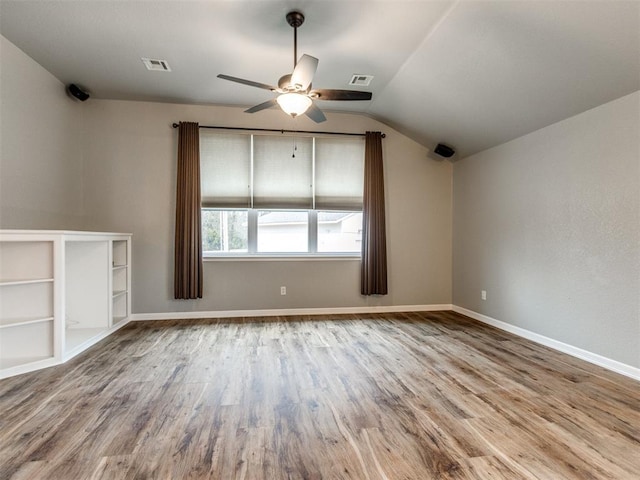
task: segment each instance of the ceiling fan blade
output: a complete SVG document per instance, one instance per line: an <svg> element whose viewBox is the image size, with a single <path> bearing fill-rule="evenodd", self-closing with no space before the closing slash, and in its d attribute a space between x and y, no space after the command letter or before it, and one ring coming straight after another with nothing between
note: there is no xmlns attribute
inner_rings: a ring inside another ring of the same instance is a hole
<svg viewBox="0 0 640 480"><path fill-rule="evenodd" d="M222 79L239 83L246 85L255 87L272 91L276 91L276 87L261 83L236 77L225 75L220 73L217 77Z"/></svg>
<svg viewBox="0 0 640 480"><path fill-rule="evenodd" d="M244 111L246 113L253 113L266 109L270 108L276 105L277 105L276 99L272 99L267 101L260 104L254 106Z"/></svg>
<svg viewBox="0 0 640 480"><path fill-rule="evenodd" d="M305 115L306 115L314 121L314 122L319 123L326 121L326 118L324 114L315 104L316 103L312 103L312 105L306 110Z"/></svg>
<svg viewBox="0 0 640 480"><path fill-rule="evenodd" d="M304 54L297 63L291 76L291 85L298 86L302 92L308 88L312 81L318 66L318 59L309 55Z"/></svg>
<svg viewBox="0 0 640 480"><path fill-rule="evenodd" d="M315 89L309 94L320 100L343 101L371 100L372 96L371 92L351 90L320 89Z"/></svg>

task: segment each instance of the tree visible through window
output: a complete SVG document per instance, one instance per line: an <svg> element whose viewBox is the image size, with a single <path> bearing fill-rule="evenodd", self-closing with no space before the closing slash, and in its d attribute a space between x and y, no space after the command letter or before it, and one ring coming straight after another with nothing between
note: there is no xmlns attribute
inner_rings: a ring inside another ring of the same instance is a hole
<svg viewBox="0 0 640 480"><path fill-rule="evenodd" d="M226 211L207 209L202 209L202 231L203 251L212 252L248 252L248 230L247 211L231 210L233 211Z"/></svg>

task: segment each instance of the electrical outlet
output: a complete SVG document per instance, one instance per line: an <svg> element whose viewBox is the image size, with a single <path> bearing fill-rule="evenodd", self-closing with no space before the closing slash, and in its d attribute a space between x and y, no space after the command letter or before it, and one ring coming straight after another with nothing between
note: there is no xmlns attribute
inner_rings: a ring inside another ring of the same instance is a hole
<svg viewBox="0 0 640 480"><path fill-rule="evenodd" d="M484 290L482 290L481 293L481 298L482 300L486 300L487 298L487 292Z"/></svg>
<svg viewBox="0 0 640 480"><path fill-rule="evenodd" d="M281 286L280 289L280 294L282 295L286 295L286 286Z"/></svg>

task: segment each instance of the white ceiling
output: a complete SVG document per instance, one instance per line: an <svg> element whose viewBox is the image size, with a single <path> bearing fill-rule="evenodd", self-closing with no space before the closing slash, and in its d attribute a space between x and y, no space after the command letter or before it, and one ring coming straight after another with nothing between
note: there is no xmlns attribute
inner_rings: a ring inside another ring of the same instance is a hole
<svg viewBox="0 0 640 480"><path fill-rule="evenodd" d="M375 75L372 84L365 89L373 92L372 102L317 102L324 111L346 111L364 113L390 125L431 149L436 142L449 143L463 156L494 146L640 89L640 1L537 1L523 0L473 1L271 0L249 1L122 1L0 0L0 33L67 85L74 82L87 88L95 98L144 100L186 103L250 106L270 99L271 92L217 79L219 72L270 84L293 69L293 32L284 19L286 13L297 8L307 19L298 32L298 54L307 53L320 59L313 87L349 89L347 83L354 73ZM173 72L147 72L140 57L166 59Z"/></svg>

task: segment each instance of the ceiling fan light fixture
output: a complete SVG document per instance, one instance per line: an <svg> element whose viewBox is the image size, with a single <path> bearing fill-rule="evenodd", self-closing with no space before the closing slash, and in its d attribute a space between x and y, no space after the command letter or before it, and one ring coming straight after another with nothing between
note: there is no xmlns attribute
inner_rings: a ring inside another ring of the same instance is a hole
<svg viewBox="0 0 640 480"><path fill-rule="evenodd" d="M279 105L284 112L294 117L305 113L312 103L312 100L306 95L298 93L285 93L278 96L276 100Z"/></svg>

